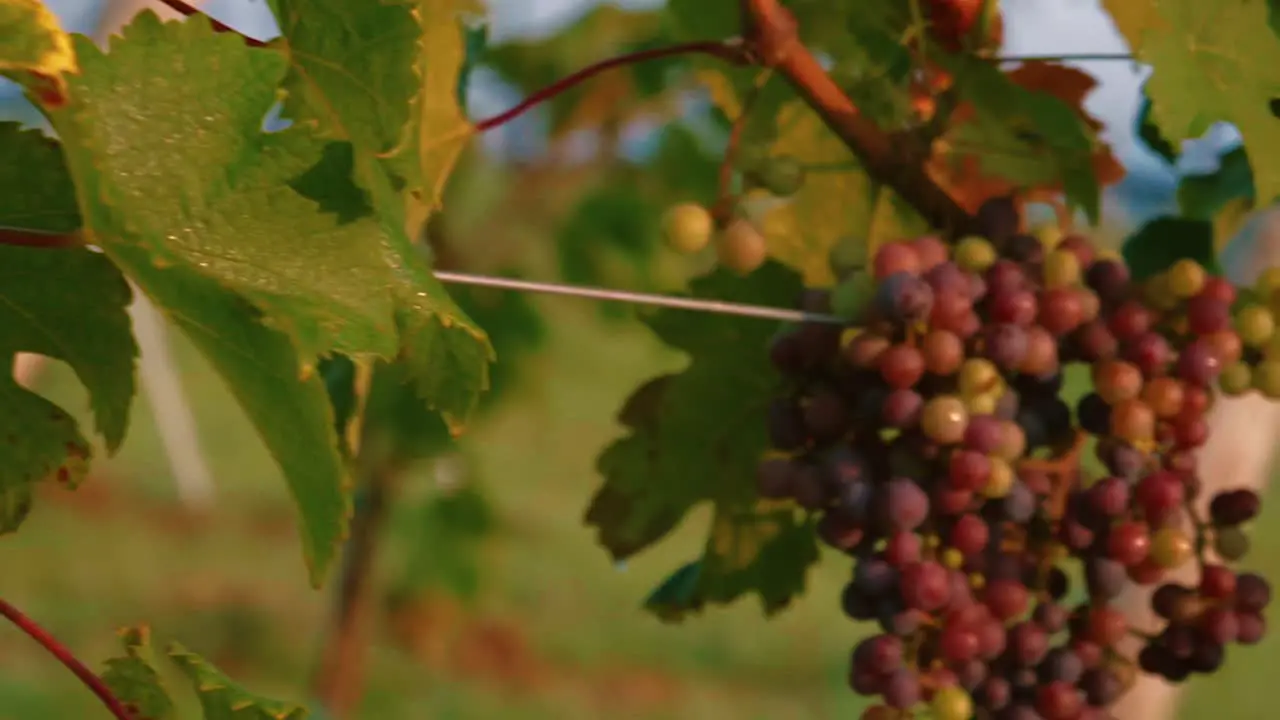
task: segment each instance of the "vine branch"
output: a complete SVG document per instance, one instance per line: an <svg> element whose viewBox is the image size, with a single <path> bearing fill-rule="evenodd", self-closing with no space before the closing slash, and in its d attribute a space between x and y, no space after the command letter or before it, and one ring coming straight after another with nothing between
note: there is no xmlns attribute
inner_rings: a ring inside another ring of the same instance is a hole
<svg viewBox="0 0 1280 720"><path fill-rule="evenodd" d="M832 79L815 56L800 40L796 18L777 0L742 0L744 29L752 34L745 36L764 64L781 73L834 133L842 139L872 177L895 191L910 204L933 226L953 236L965 234L973 229L974 218L925 172L923 163L870 120L861 114L847 95Z"/></svg>
<svg viewBox="0 0 1280 720"><path fill-rule="evenodd" d="M652 60L682 55L701 54L716 57L732 64L742 65L750 62L750 56L740 41L700 41L642 50L613 57L588 66L533 93L514 107L493 117L477 121L474 128L480 133L506 123L588 79L608 70Z"/></svg>
<svg viewBox="0 0 1280 720"><path fill-rule="evenodd" d="M43 647L74 674L93 692L118 720L136 720L132 711L121 701L115 695L105 682L74 656L71 650L64 645L34 621L8 602L0 598L0 614Z"/></svg>

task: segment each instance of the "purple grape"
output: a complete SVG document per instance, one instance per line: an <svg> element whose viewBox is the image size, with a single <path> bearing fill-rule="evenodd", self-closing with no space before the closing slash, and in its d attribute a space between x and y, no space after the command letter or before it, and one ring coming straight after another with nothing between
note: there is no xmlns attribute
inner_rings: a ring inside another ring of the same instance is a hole
<svg viewBox="0 0 1280 720"><path fill-rule="evenodd" d="M999 367L1006 370L1016 370L1026 355L1028 348L1028 337L1025 329L1019 326L1007 323L987 326L983 331L984 347L984 356L989 359Z"/></svg>
<svg viewBox="0 0 1280 720"><path fill-rule="evenodd" d="M884 491L887 516L893 527L898 530L911 531L919 527L929 515L929 498L923 489L913 481L903 478L895 478L887 484Z"/></svg>

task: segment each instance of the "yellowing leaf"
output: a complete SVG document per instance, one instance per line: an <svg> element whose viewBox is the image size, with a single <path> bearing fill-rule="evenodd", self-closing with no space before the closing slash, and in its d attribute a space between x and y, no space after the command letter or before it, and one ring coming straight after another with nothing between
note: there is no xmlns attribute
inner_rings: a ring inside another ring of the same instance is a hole
<svg viewBox="0 0 1280 720"><path fill-rule="evenodd" d="M69 36L61 27L57 17L41 0L0 0L0 71L34 88L47 104L60 104L66 91L64 75L77 71L77 62Z"/></svg>
<svg viewBox="0 0 1280 720"><path fill-rule="evenodd" d="M1271 2L1261 0L1103 0L1103 5L1110 13L1138 59L1153 66L1153 73L1145 87L1152 104L1152 117L1166 138L1175 143L1200 136L1216 121L1232 122L1242 135L1253 168L1259 205L1268 204L1280 194L1280 167L1270 160L1280 154L1280 121L1270 107L1280 93L1280 40L1270 20Z"/></svg>

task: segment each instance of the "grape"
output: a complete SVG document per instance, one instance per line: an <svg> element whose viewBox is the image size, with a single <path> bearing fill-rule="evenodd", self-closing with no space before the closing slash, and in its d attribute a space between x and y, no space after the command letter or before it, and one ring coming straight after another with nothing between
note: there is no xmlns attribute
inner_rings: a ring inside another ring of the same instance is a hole
<svg viewBox="0 0 1280 720"><path fill-rule="evenodd" d="M958 371L964 360L964 348L962 340L953 332L935 329L927 333L921 341L921 350L924 360L926 370L931 373L942 376L952 375Z"/></svg>
<svg viewBox="0 0 1280 720"><path fill-rule="evenodd" d="M1167 271L1166 275L1171 292L1179 299L1188 299L1198 294L1203 290L1208 276L1204 268L1197 262L1188 258L1183 258L1174 263Z"/></svg>
<svg viewBox="0 0 1280 720"><path fill-rule="evenodd" d="M1085 270L1085 282L1099 297L1104 303L1111 304L1122 300L1128 291L1129 272L1122 262L1104 259L1096 261Z"/></svg>
<svg viewBox="0 0 1280 720"><path fill-rule="evenodd" d="M1179 377L1187 382L1204 386L1212 382L1222 369L1222 361L1203 337L1192 342L1184 349L1179 357L1177 367Z"/></svg>
<svg viewBox="0 0 1280 720"><path fill-rule="evenodd" d="M847 429L850 419L844 398L836 391L828 389L814 394L805 405L802 412L805 424L811 436L819 440L829 440L837 438Z"/></svg>
<svg viewBox="0 0 1280 720"><path fill-rule="evenodd" d="M998 258L995 249L989 241L979 236L968 236L961 239L957 245L955 253L955 262L962 269L972 272L983 272L993 265Z"/></svg>
<svg viewBox="0 0 1280 720"><path fill-rule="evenodd" d="M693 203L682 203L671 207L664 213L661 224L663 238L668 247L683 254L690 254L698 252L707 246L714 232L714 221L710 213L703 206Z"/></svg>
<svg viewBox="0 0 1280 720"><path fill-rule="evenodd" d="M1070 612L1060 604L1049 601L1045 601L1038 604L1031 619L1048 633L1053 634L1058 632L1065 628L1070 617Z"/></svg>
<svg viewBox="0 0 1280 720"><path fill-rule="evenodd" d="M1272 400L1280 398L1280 362L1269 358L1259 363L1254 370L1252 381L1252 386L1267 398Z"/></svg>
<svg viewBox="0 0 1280 720"><path fill-rule="evenodd" d="M919 393L906 389L899 389L891 392L885 400L883 406L883 421L886 426L896 428L911 428L919 422L920 416L924 401Z"/></svg>
<svg viewBox="0 0 1280 720"><path fill-rule="evenodd" d="M1185 497L1184 487L1181 479L1169 471L1157 471L1142 478L1134 488L1134 498L1149 519L1156 518L1163 519L1182 507Z"/></svg>
<svg viewBox="0 0 1280 720"><path fill-rule="evenodd" d="M1085 564L1085 578L1089 593L1094 598L1105 601L1117 597L1123 589L1127 576L1125 566L1118 561L1100 557L1088 559Z"/></svg>
<svg viewBox="0 0 1280 720"><path fill-rule="evenodd" d="M1250 549L1251 543L1246 533L1238 527L1231 527L1219 528L1214 531L1214 551L1228 561L1238 561L1247 555Z"/></svg>
<svg viewBox="0 0 1280 720"><path fill-rule="evenodd" d="M997 580L987 584L984 590L984 601L996 617L1005 620L1013 619L1025 612L1028 602L1028 592L1025 586L1014 580Z"/></svg>
<svg viewBox="0 0 1280 720"><path fill-rule="evenodd" d="M1239 525L1255 518L1259 513L1261 506L1261 500L1256 492L1246 489L1239 489L1220 493L1211 500L1209 510L1212 521L1216 524L1222 526L1230 526Z"/></svg>
<svg viewBox="0 0 1280 720"><path fill-rule="evenodd" d="M1266 620L1261 614L1252 612L1238 612L1237 617L1237 641L1244 645L1254 645L1261 641L1266 633Z"/></svg>
<svg viewBox="0 0 1280 720"><path fill-rule="evenodd" d="M912 564L902 570L901 587L902 598L909 607L926 611L934 611L946 605L950 595L950 587L946 569L941 564L930 561Z"/></svg>
<svg viewBox="0 0 1280 720"><path fill-rule="evenodd" d="M1186 305L1186 313L1189 332L1198 335L1206 335L1224 330L1230 327L1231 320L1229 304L1212 295L1203 292L1189 300Z"/></svg>
<svg viewBox="0 0 1280 720"><path fill-rule="evenodd" d="M780 450L796 450L806 444L808 440L803 414L800 408L792 401L780 398L773 401L770 405L768 411L768 430L772 446Z"/></svg>
<svg viewBox="0 0 1280 720"><path fill-rule="evenodd" d="M1073 286L1082 280L1082 271L1079 257L1069 249L1057 249L1045 256L1044 269L1044 285L1049 288L1060 288Z"/></svg>
<svg viewBox="0 0 1280 720"><path fill-rule="evenodd" d="M780 155L768 159L756 165L749 174L754 183L774 195L781 197L787 197L793 195L803 187L806 175L805 167L796 158L785 155Z"/></svg>
<svg viewBox="0 0 1280 720"><path fill-rule="evenodd" d="M1136 565L1146 559L1151 550L1151 539L1146 525L1136 522L1124 522L1112 528L1108 540L1108 552L1109 556L1124 565L1130 567Z"/></svg>
<svg viewBox="0 0 1280 720"><path fill-rule="evenodd" d="M925 404L921 413L920 426L926 437L940 444L957 444L963 440L968 421L968 413L962 401L957 397L944 395L933 398Z"/></svg>
<svg viewBox="0 0 1280 720"><path fill-rule="evenodd" d="M1033 326L1027 329L1027 344L1026 351L1018 368L1021 372L1031 376L1040 377L1049 376L1057 372L1059 361L1058 347L1055 338L1042 328Z"/></svg>
<svg viewBox="0 0 1280 720"><path fill-rule="evenodd" d="M911 388L921 379L925 370L924 359L919 350L910 345L898 344L888 348L880 354L878 364L882 378L890 387L902 389Z"/></svg>
<svg viewBox="0 0 1280 720"><path fill-rule="evenodd" d="M792 460L784 458L775 458L766 460L759 464L757 471L757 485L759 494L764 497L778 499L790 497L792 492L792 480L794 476Z"/></svg>
<svg viewBox="0 0 1280 720"><path fill-rule="evenodd" d="M1237 578L1236 601L1236 609L1245 612L1259 612L1267 607L1270 601L1271 591L1269 583L1259 575L1249 572L1240 574Z"/></svg>
<svg viewBox="0 0 1280 720"><path fill-rule="evenodd" d="M853 272L839 283L833 291L831 297L831 311L840 317L855 321L864 321L876 304L877 287L870 275L860 272Z"/></svg>
<svg viewBox="0 0 1280 720"><path fill-rule="evenodd" d="M831 547L844 551L850 551L859 545L865 536L865 531L859 522L843 514L828 512L823 515L818 524L817 531L822 541Z"/></svg>
<svg viewBox="0 0 1280 720"><path fill-rule="evenodd" d="M1145 377L1151 378L1162 374L1173 359L1174 353L1167 340L1159 332L1150 331L1140 334L1126 342L1122 348L1124 358L1135 365Z"/></svg>
<svg viewBox="0 0 1280 720"><path fill-rule="evenodd" d="M1124 691L1124 686L1118 677L1107 669L1095 668L1087 671L1082 675L1079 685L1088 703L1093 706L1102 707L1108 706L1117 700Z"/></svg>
<svg viewBox="0 0 1280 720"><path fill-rule="evenodd" d="M1128 623L1124 615L1118 610L1105 606L1093 607L1088 614L1088 634L1091 641L1103 648L1114 646L1124 638L1128 631Z"/></svg>
<svg viewBox="0 0 1280 720"><path fill-rule="evenodd" d="M935 720L970 720L973 714L973 701L969 694L959 687L950 686L942 688L935 692L930 704L932 716Z"/></svg>
<svg viewBox="0 0 1280 720"><path fill-rule="evenodd" d="M962 396L970 397L987 393L998 387L1001 381L999 371L990 361L979 358L971 358L963 362L959 371L958 388Z"/></svg>
<svg viewBox="0 0 1280 720"><path fill-rule="evenodd" d="M1240 334L1240 341L1250 347L1265 347L1276 331L1276 318L1267 307L1260 305L1245 305L1235 316L1235 332Z"/></svg>
<svg viewBox="0 0 1280 720"><path fill-rule="evenodd" d="M1039 312L1038 321L1043 328L1055 336L1062 336L1077 328L1086 318L1081 294L1075 290L1063 288L1056 288L1044 292L1038 304Z"/></svg>
<svg viewBox="0 0 1280 720"><path fill-rule="evenodd" d="M910 708L920 701L922 696L922 690L919 679L915 673L909 670L900 668L890 673L884 684L883 697L889 706L902 710Z"/></svg>
<svg viewBox="0 0 1280 720"><path fill-rule="evenodd" d="M1113 407L1110 420L1110 432L1114 437L1131 443L1148 442L1154 439L1155 431L1155 416L1150 407L1140 400L1132 399L1124 401Z"/></svg>
<svg viewBox="0 0 1280 720"><path fill-rule="evenodd" d="M815 467L806 465L798 468L792 481L793 496L797 503L806 509L813 510L821 509L827 502L826 484L824 483L821 471Z"/></svg>
<svg viewBox="0 0 1280 720"><path fill-rule="evenodd" d="M1251 389L1253 384L1253 370L1247 363L1238 361L1224 367L1218 379L1219 387L1226 396L1239 396Z"/></svg>
<svg viewBox="0 0 1280 720"><path fill-rule="evenodd" d="M1075 685L1084 673L1084 665L1080 658L1069 648L1061 647L1050 650L1039 666L1039 673L1042 682L1050 683L1061 682L1071 685Z"/></svg>
<svg viewBox="0 0 1280 720"><path fill-rule="evenodd" d="M958 518L952 528L950 535L950 544L964 555L970 555L978 553L986 547L990 534L990 530L986 523L976 515L968 514Z"/></svg>
<svg viewBox="0 0 1280 720"><path fill-rule="evenodd" d="M872 266L874 277L878 280L882 280L896 273L902 272L916 274L921 273L921 258L915 248L905 243L888 243L879 247L874 257Z"/></svg>
<svg viewBox="0 0 1280 720"><path fill-rule="evenodd" d="M921 557L921 542L918 536L910 532L899 531L890 536L883 552L885 560L897 567L902 567L919 561Z"/></svg>
<svg viewBox="0 0 1280 720"><path fill-rule="evenodd" d="M917 322L929 316L934 300L933 292L929 284L917 275L906 272L897 272L884 279L876 289L875 305L880 316L901 324Z"/></svg>
<svg viewBox="0 0 1280 720"><path fill-rule="evenodd" d="M734 219L716 239L717 256L721 265L734 272L743 275L750 274L764 264L768 256L768 250L764 236L749 222L743 219Z"/></svg>
<svg viewBox="0 0 1280 720"><path fill-rule="evenodd" d="M1217 356L1223 366L1233 363L1241 359L1244 353L1244 346L1239 335L1231 329L1210 334L1204 338Z"/></svg>
<svg viewBox="0 0 1280 720"><path fill-rule="evenodd" d="M885 490L887 516L892 525L899 530L906 531L914 530L922 524L928 515L929 501L927 494L916 483L904 478L898 478L889 482Z"/></svg>
<svg viewBox="0 0 1280 720"><path fill-rule="evenodd" d="M1237 614L1229 609L1221 608L1209 608L1200 619L1200 627L1205 636L1211 641L1220 645L1225 645L1236 641L1239 631Z"/></svg>
<svg viewBox="0 0 1280 720"><path fill-rule="evenodd" d="M1020 367L1028 351L1028 336L1025 328L1008 323L987 326L983 331L984 355L998 367L1004 370L1015 370Z"/></svg>
<svg viewBox="0 0 1280 720"><path fill-rule="evenodd" d="M1105 403L1112 405L1137 397L1142 389L1143 374L1139 368L1132 364L1121 360L1105 360L1094 365L1092 371L1094 390Z"/></svg>
<svg viewBox="0 0 1280 720"><path fill-rule="evenodd" d="M1006 492L1002 495L989 494L990 497L1003 497L1001 508L1006 517L1013 522L1021 525L1029 522L1034 515L1037 507L1037 499L1035 494L1025 483L1011 481ZM1011 472L1007 475L1012 476Z"/></svg>
<svg viewBox="0 0 1280 720"><path fill-rule="evenodd" d="M1228 599L1235 593L1237 580L1234 572L1228 568L1221 565L1207 564L1202 569L1199 591L1203 597L1214 599Z"/></svg>
<svg viewBox="0 0 1280 720"><path fill-rule="evenodd" d="M958 450L952 453L948 466L948 477L949 483L953 488L973 492L981 491L986 487L992 471L992 462L990 458L978 452L969 450Z"/></svg>
<svg viewBox="0 0 1280 720"><path fill-rule="evenodd" d="M1188 660L1188 668L1195 672L1210 674L1217 671L1221 666L1225 658L1225 649L1222 644L1210 642L1200 642L1193 650Z"/></svg>
<svg viewBox="0 0 1280 720"><path fill-rule="evenodd" d="M1034 666L1042 660L1048 651L1048 638L1046 633L1034 623L1022 622L1013 626L1008 633L1009 649L1017 662L1025 666Z"/></svg>
<svg viewBox="0 0 1280 720"><path fill-rule="evenodd" d="M1157 377L1150 380L1143 389L1141 398L1150 407L1157 418L1166 419L1176 417L1182 412L1185 401L1185 394L1183 386L1178 380L1168 377Z"/></svg>
<svg viewBox="0 0 1280 720"><path fill-rule="evenodd" d="M1079 352L1082 359L1093 362L1110 358L1117 354L1119 347L1119 342L1103 322L1093 320L1083 324L1072 333L1071 338Z"/></svg>

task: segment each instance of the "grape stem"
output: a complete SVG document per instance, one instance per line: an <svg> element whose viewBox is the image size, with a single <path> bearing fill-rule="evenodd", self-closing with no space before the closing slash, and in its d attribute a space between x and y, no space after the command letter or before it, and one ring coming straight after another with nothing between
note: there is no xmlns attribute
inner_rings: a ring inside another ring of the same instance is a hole
<svg viewBox="0 0 1280 720"><path fill-rule="evenodd" d="M732 186L735 166L739 155L742 139L752 108L772 73L765 71L756 80L750 92L742 103L739 113L732 123L723 158L719 167L717 200L712 210L712 215L721 227L728 225L732 217L734 198Z"/></svg>
<svg viewBox="0 0 1280 720"><path fill-rule="evenodd" d="M806 102L858 158L870 176L893 190L914 207L929 224L955 239L975 230L975 218L926 173L922 160L909 143L897 142L868 118L862 115L847 95L830 76L813 53L800 40L797 21L792 13L777 0L746 0L740 4L745 12L743 19L744 37L762 64L778 71L788 80Z"/></svg>
<svg viewBox="0 0 1280 720"><path fill-rule="evenodd" d="M0 614L43 647L82 681L101 701L118 720L136 720L134 715L106 684L103 680L86 667L69 649L33 620L5 600L0 599Z"/></svg>

